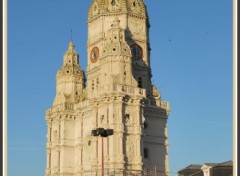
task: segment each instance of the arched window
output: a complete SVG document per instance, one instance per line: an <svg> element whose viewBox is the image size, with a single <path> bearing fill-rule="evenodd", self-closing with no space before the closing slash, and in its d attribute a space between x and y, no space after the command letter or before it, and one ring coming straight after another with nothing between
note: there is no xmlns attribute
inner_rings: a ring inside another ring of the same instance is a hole
<svg viewBox="0 0 240 176"><path fill-rule="evenodd" d="M138 80L138 87L141 88L143 87L142 82L142 77L139 77Z"/></svg>
<svg viewBox="0 0 240 176"><path fill-rule="evenodd" d="M144 121L143 126L145 130L148 126L148 123L146 122L145 123Z"/></svg>
<svg viewBox="0 0 240 176"><path fill-rule="evenodd" d="M146 148L144 148L144 158L148 158L149 156L148 149Z"/></svg>

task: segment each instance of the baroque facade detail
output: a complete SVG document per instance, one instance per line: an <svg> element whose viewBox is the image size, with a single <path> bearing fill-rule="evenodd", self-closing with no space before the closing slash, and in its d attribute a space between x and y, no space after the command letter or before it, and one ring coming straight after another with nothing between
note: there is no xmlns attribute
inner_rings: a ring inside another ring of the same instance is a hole
<svg viewBox="0 0 240 176"><path fill-rule="evenodd" d="M162 100L161 95L156 86L152 84L151 78L149 32L149 21L146 7L142 0L93 0L88 12L88 38L87 49L88 53L86 75L79 64L79 56L72 41L69 42L68 48L63 57L63 65L58 71L56 77L56 93L52 107L46 110L47 134L47 153L46 176L74 176L101 175L102 159L102 141L101 137L96 137L92 135L92 130L98 128L114 129L113 135L103 139L104 149L104 162L106 175L124 175L125 172L131 175L144 175L145 171L155 168L159 175L169 175L168 146L167 121L170 110L168 102Z"/></svg>

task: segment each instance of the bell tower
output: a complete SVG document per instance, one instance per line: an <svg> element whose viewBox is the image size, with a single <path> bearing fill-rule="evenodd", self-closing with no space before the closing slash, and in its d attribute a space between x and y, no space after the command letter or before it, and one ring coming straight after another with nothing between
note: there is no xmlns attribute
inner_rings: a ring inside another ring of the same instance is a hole
<svg viewBox="0 0 240 176"><path fill-rule="evenodd" d="M119 176L128 175L141 175L155 173L158 175L169 175L168 144L168 136L167 121L170 110L169 103L163 100L160 93L151 80L152 74L151 75L149 32L149 21L146 7L142 0L93 0L88 13L88 19L87 66L86 70L87 80L84 73L79 64L79 56L75 50L72 40L69 43L68 48L63 57L63 65L58 71L56 77L56 95L52 107L46 111L46 119L48 127L47 144L47 161L46 176L80 176L94 175L99 176L103 172L107 175L115 174ZM113 129L113 135L103 139L92 135L91 131L97 128ZM105 171L101 171L103 163Z"/></svg>
<svg viewBox="0 0 240 176"><path fill-rule="evenodd" d="M89 10L88 19L88 60L87 73L90 79L96 79L88 84L96 85L99 81L94 70L101 69L103 57L106 55L105 51L110 49L108 47L106 50L106 43L110 41L107 46L112 46L111 42L115 42L119 40L124 41L127 46L131 50L130 54L131 60L131 71L129 70L134 78L134 80L131 80L131 84L135 85L136 87L145 88L147 92L145 93L150 97L152 93L151 79L150 56L149 31L149 27L150 27L147 13L146 8L142 0L94 0ZM117 35L111 37L111 32L116 24L115 25L117 19L118 27L121 31L122 35L117 38L119 36ZM116 48L111 48L113 49L112 54L117 54ZM118 53L119 56L124 55L123 53ZM130 82L126 83L130 85Z"/></svg>

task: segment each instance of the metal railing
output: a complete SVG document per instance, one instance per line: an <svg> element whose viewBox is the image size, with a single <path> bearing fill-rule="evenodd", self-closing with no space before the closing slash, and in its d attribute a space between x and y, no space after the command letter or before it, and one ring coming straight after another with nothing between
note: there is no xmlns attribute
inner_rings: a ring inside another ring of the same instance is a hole
<svg viewBox="0 0 240 176"><path fill-rule="evenodd" d="M132 170L114 169L104 169L104 176L169 176L169 175L162 171L156 170L149 170L145 169L143 170ZM82 171L80 175L78 176L101 176L102 172L101 168L100 170L88 170Z"/></svg>

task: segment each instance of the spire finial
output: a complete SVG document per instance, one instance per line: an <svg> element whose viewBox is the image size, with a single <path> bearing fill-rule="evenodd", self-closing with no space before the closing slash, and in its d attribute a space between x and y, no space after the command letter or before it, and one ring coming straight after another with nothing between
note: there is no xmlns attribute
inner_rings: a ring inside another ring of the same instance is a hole
<svg viewBox="0 0 240 176"><path fill-rule="evenodd" d="M70 39L69 46L69 50L73 51L74 49L74 45L72 39L72 28L70 31Z"/></svg>

